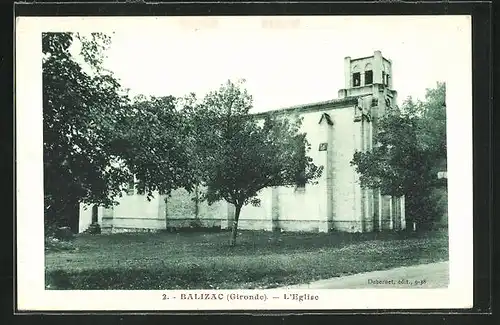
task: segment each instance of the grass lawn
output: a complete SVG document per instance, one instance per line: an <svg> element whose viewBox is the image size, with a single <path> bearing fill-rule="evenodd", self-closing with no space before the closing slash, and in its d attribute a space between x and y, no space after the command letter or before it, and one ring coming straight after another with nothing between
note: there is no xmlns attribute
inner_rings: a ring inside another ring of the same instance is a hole
<svg viewBox="0 0 500 325"><path fill-rule="evenodd" d="M256 231L241 231L235 247L228 247L229 232L222 232L161 233L135 233L104 235L78 235L72 244L77 250L68 251L46 252L46 287L52 289L122 289L126 290L139 289L145 290L160 289L217 289L269 288L309 282L315 280L358 273L447 260L448 256L448 240L447 231L435 231L423 233L370 233L360 234L338 233L276 233Z"/></svg>

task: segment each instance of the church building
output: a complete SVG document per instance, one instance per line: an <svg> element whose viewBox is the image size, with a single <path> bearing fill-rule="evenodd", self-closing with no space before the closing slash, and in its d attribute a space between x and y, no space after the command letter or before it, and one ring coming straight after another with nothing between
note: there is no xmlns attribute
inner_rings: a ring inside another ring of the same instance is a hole
<svg viewBox="0 0 500 325"><path fill-rule="evenodd" d="M382 56L381 51L375 51L372 56L353 59L347 56L344 61L344 72L345 88L338 90L338 99L301 105L255 114L256 119L270 113L285 117L303 117L302 127L312 148L308 153L316 165L324 166L323 172L316 184L298 184L293 187L264 188L259 194L261 202L259 208L249 205L242 207L238 229L320 232L342 231L351 232L363 232L405 229L405 198L382 195L378 189L365 189L360 186L358 174L350 163L356 151L369 151L375 144L373 139L378 130L377 120L389 107L396 105L397 93L392 86L392 62ZM129 192L119 199L119 205L109 209L100 207L96 208L80 205L80 231L85 230L93 222L98 222L103 232L143 231L189 227L230 228L234 217L234 206L223 201L210 205L196 200L197 192L191 194L184 190L175 190L170 197L157 195L149 202L144 195L137 195L132 183Z"/></svg>

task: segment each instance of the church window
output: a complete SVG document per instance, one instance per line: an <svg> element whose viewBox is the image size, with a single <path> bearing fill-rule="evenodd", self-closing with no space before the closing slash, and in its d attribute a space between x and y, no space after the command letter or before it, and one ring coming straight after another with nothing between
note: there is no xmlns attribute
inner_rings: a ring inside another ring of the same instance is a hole
<svg viewBox="0 0 500 325"><path fill-rule="evenodd" d="M388 86L389 86L389 74L386 74L385 79L385 85Z"/></svg>
<svg viewBox="0 0 500 325"><path fill-rule="evenodd" d="M353 72L353 87L357 87L361 85L361 74L359 72L355 72L354 74Z"/></svg>
<svg viewBox="0 0 500 325"><path fill-rule="evenodd" d="M368 70L366 71L365 72L365 85L368 85L373 83L373 72L372 70Z"/></svg>

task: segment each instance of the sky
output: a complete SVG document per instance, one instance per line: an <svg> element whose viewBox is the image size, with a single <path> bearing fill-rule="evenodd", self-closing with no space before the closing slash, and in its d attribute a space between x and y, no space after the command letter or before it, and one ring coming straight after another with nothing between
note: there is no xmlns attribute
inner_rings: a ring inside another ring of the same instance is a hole
<svg viewBox="0 0 500 325"><path fill-rule="evenodd" d="M353 58L371 56L375 50L380 50L384 57L393 60L393 88L398 91L398 105L409 96L423 99L427 88L435 86L437 81L446 81L449 67L448 58L453 55L453 50L448 41L461 33L458 26L452 18L444 16L379 16L361 17L323 16L319 17L285 17L279 18L251 17L169 18L150 24L142 24L140 28L128 28L124 27L113 29L112 44L108 51L105 66L114 72L132 96L140 94L158 96L168 95L183 96L191 92L201 96L217 88L228 79L245 79L247 88L254 100L253 112L265 111L284 107L337 98L338 89L344 88L344 57L349 56Z"/></svg>

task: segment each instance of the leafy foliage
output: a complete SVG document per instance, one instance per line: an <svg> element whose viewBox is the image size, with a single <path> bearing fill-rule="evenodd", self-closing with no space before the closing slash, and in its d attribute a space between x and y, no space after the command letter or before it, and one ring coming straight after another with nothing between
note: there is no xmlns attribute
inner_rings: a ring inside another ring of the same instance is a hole
<svg viewBox="0 0 500 325"><path fill-rule="evenodd" d="M388 111L378 122L380 131L375 137L376 146L369 152L355 152L352 163L360 174L361 185L365 187L380 188L383 194L398 196L406 195L406 209L409 219L417 220L427 223L442 212L435 203L431 195L432 188L436 183L436 174L439 168L445 168L446 156L446 128L445 83L437 83L436 88L427 90L425 101L415 101L411 98L407 99L401 108L395 108Z"/></svg>
<svg viewBox="0 0 500 325"><path fill-rule="evenodd" d="M135 175L137 182L136 187L139 193L144 194L149 198L153 197L153 192L157 191L161 194L169 194L173 189L184 188L191 192L194 182L194 175L192 170L193 146L194 138L187 138L188 126L186 118L177 108L177 99L171 96L147 98L141 95L133 103L121 122L122 128L121 137L112 142L111 151L119 155L131 173Z"/></svg>
<svg viewBox="0 0 500 325"><path fill-rule="evenodd" d="M243 87L244 79L236 83L229 81L221 86L218 90L210 93L197 105L192 105L185 108L192 125L191 133L196 140L196 169L198 180L207 187L202 197L211 203L224 199L236 207L232 241L235 241L239 215L242 207L250 203L255 205L259 205L258 192L266 187L281 186L292 186L299 182L304 183L313 181L321 175L322 167L317 167L305 153L310 149L304 133L300 133L301 119L293 120L267 115L261 122L249 114L252 104L252 98Z"/></svg>
<svg viewBox="0 0 500 325"><path fill-rule="evenodd" d="M74 206L80 202L98 203L106 205L112 203L111 197L119 193L121 185L128 176L121 166L110 164L116 158L109 151L109 142L118 136L116 129L119 117L123 115L127 102L119 83L113 75L102 67L103 54L111 42L109 37L99 33L94 33L89 36L69 33L42 33L43 64L43 131L44 153L44 181L46 216L47 221L75 227L75 220L69 220L67 207ZM72 50L80 45L80 56L84 60L79 62Z"/></svg>
<svg viewBox="0 0 500 325"><path fill-rule="evenodd" d="M304 184L313 180L321 174L322 167L316 167L306 155L309 145L300 131L300 120L294 121L268 116L260 122L248 115L253 99L241 85L229 82L216 91L209 93L199 104L194 93L180 100L171 96L147 98L139 95L132 103L112 73L103 68L104 53L111 43L110 37L99 33L84 35L68 33L44 33L42 37L43 47L44 161L46 220L62 225L75 225L76 220L69 220L67 207L83 202L107 206L114 203L114 198L121 195L131 178L135 176L137 191L151 199L154 192L168 195L173 189L184 188L190 191L200 183L207 188L202 197L210 203L223 199L237 207L236 221L242 206L249 204L259 204L257 194L263 187L293 185L298 182Z"/></svg>

